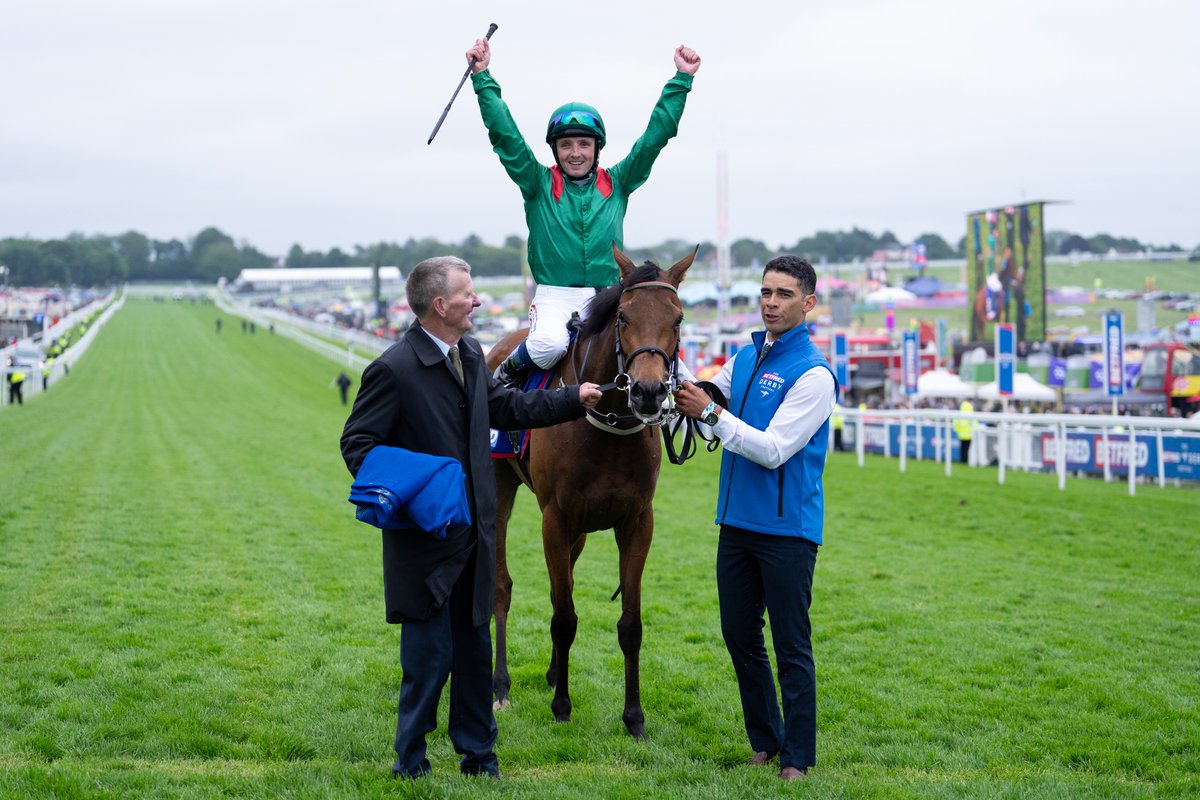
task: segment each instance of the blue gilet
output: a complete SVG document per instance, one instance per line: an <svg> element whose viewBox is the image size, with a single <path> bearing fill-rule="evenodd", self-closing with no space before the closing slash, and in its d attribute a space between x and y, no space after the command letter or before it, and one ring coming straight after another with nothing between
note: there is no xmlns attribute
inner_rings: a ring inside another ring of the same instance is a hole
<svg viewBox="0 0 1200 800"><path fill-rule="evenodd" d="M822 476L828 443L829 423L827 418L805 447L776 469L769 469L727 450L723 451L716 522L767 534L800 537L822 544L823 496ZM813 343L806 326L799 325L776 340L761 363L757 363L765 340L765 331L752 333L755 358L740 350L735 359L731 382L730 409L740 420L760 430L766 429L791 386L810 369L821 368L832 371L825 357Z"/></svg>

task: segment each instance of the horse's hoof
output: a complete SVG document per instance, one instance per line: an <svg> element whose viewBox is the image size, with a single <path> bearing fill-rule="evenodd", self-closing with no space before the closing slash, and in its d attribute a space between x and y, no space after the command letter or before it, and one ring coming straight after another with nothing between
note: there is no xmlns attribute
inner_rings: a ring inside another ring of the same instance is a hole
<svg viewBox="0 0 1200 800"><path fill-rule="evenodd" d="M570 723L570 714L569 712L565 714L555 714L555 718L556 722L561 723Z"/></svg>
<svg viewBox="0 0 1200 800"><path fill-rule="evenodd" d="M498 699L494 701L493 708L494 710L498 711L506 709L510 706L510 702L508 698Z"/></svg>
<svg viewBox="0 0 1200 800"><path fill-rule="evenodd" d="M642 740L646 739L644 720L644 715L639 707L623 714L622 720L631 736L638 740Z"/></svg>

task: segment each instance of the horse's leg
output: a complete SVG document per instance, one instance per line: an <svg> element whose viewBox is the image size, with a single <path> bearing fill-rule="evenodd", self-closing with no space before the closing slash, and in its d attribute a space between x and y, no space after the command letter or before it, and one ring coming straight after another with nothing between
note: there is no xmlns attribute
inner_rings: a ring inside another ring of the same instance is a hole
<svg viewBox="0 0 1200 800"><path fill-rule="evenodd" d="M571 547L570 570L570 585L573 590L573 569L583 549L586 542L586 536L581 535L572 542ZM546 676L547 683L550 688L555 688L557 681L557 662L553 648ZM553 606L555 602L554 598L553 585L551 590L552 594L551 601Z"/></svg>
<svg viewBox="0 0 1200 800"><path fill-rule="evenodd" d="M553 611L550 625L552 644L551 668L547 675L548 681L556 690L550 707L557 721L569 722L571 711L568 676L569 652L577 631L577 622L572 593L573 585L572 566L583 544L573 541L560 514L551 507L543 507L543 543L549 578Z"/></svg>
<svg viewBox="0 0 1200 800"><path fill-rule="evenodd" d="M496 585L494 597L495 639L495 661L493 679L494 704L497 709L508 706L511 680L507 664L507 648L506 643L507 619L512 597L512 580L507 566L506 553L507 530L520 481L510 464L498 459L492 462L498 488L496 519Z"/></svg>
<svg viewBox="0 0 1200 800"><path fill-rule="evenodd" d="M617 526L616 537L619 553L620 584L622 603L622 613L617 625L618 640L625 659L625 703L622 718L630 734L639 739L645 738L644 715L640 700L640 651L642 640L641 597L641 580L653 533L653 510L649 507L631 523Z"/></svg>

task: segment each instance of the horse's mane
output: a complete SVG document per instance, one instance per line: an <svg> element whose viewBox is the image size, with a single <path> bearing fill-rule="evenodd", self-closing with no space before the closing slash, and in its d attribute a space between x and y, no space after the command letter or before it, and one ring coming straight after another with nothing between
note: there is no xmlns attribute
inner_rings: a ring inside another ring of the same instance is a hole
<svg viewBox="0 0 1200 800"><path fill-rule="evenodd" d="M587 317L580 330L580 337L585 338L598 334L607 329L617 310L623 291L630 286L649 281L663 280L664 273L654 261L648 260L640 266L635 268L628 278L603 289L588 302Z"/></svg>

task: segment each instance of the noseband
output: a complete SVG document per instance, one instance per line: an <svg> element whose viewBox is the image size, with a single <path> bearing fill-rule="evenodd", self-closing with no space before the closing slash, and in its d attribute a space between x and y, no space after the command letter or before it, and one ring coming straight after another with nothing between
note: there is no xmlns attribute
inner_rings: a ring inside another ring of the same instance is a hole
<svg viewBox="0 0 1200 800"><path fill-rule="evenodd" d="M627 355L623 351L621 336L621 325L618 319L614 325L617 374L613 382L599 386L600 391L605 392L615 389L626 393L628 407L633 411L632 399L630 395L631 379L628 374L628 366L639 354L652 353L662 358L668 371L668 392L673 393L677 387L678 336L673 354L669 355L662 349L653 345L640 346ZM629 434L639 431L647 424L661 424L669 417L670 411L660 408L657 414L648 418L637 414L619 415L615 413L601 414L590 409L587 410L588 419L603 429L616 433ZM669 290L677 295L677 287L665 281L647 281L624 288L622 294L645 288L657 288ZM635 423L635 428L622 427Z"/></svg>

